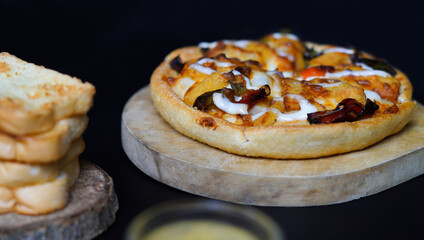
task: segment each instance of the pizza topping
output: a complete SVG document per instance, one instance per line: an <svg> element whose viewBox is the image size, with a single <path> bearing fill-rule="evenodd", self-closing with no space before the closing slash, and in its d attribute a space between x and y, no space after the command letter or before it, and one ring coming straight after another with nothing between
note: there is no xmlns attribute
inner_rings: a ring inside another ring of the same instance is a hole
<svg viewBox="0 0 424 240"><path fill-rule="evenodd" d="M304 80L308 81L313 79L316 78L336 78L336 79L345 77L349 76L360 77L377 76L384 77L391 77L391 75L384 71L378 70L365 70L353 71L349 69L348 69L341 71L332 73L330 72L327 73L323 76L311 76L304 79Z"/></svg>
<svg viewBox="0 0 424 240"><path fill-rule="evenodd" d="M209 128L213 128L214 131L217 127L215 124L215 122L213 118L209 117L203 117L205 118L197 119L196 121L198 124L209 129Z"/></svg>
<svg viewBox="0 0 424 240"><path fill-rule="evenodd" d="M394 105L393 105L386 109L383 113L388 114L393 114L398 112L399 110L399 109L395 103Z"/></svg>
<svg viewBox="0 0 424 240"><path fill-rule="evenodd" d="M379 94L373 91L365 90L364 91L365 93L367 98L373 100L375 100L381 102L382 100Z"/></svg>
<svg viewBox="0 0 424 240"><path fill-rule="evenodd" d="M354 49L350 49L341 47L332 47L330 48L324 49L322 53L325 54L329 53L338 52L348 54L354 54L355 52L355 50Z"/></svg>
<svg viewBox="0 0 424 240"><path fill-rule="evenodd" d="M294 41L298 41L299 39L295 34L289 33L273 33L272 35L275 39L286 38L290 39Z"/></svg>
<svg viewBox="0 0 424 240"><path fill-rule="evenodd" d="M234 103L228 99L225 95L221 93L216 92L214 93L213 94L213 102L217 107L225 112L232 114L248 114L248 104L240 103Z"/></svg>
<svg viewBox="0 0 424 240"><path fill-rule="evenodd" d="M176 57L172 60L171 60L170 64L171 68L178 72L179 73L181 72L184 66L184 65L181 60L179 56L179 55Z"/></svg>
<svg viewBox="0 0 424 240"><path fill-rule="evenodd" d="M396 112L396 103L403 102L401 81L395 76L396 70L388 63L352 48L329 46L324 47L301 42L294 34L276 33L265 36L260 42L247 40L225 40L208 43L203 42L198 45L204 50L204 57L184 63L177 57L170 62L171 68L180 73L176 78L164 79L185 103L211 115L244 126L262 126L287 124L328 123L344 121L355 121L371 116L380 105L382 113Z"/></svg>
<svg viewBox="0 0 424 240"><path fill-rule="evenodd" d="M242 48L244 48L252 41L248 40L239 40L235 41L229 40L221 40L223 41L207 42L202 42L198 44L199 48L204 49L212 49L218 46L219 44L232 45Z"/></svg>
<svg viewBox="0 0 424 240"><path fill-rule="evenodd" d="M337 105L336 109L332 110L320 111L308 114L307 119L311 124L325 124L341 122L352 122L358 120L367 118L373 115L373 113L380 107L375 103L368 99L365 106L360 103L354 99L345 99Z"/></svg>
<svg viewBox="0 0 424 240"><path fill-rule="evenodd" d="M321 65L321 66L312 67L304 70L300 73L302 77L301 79L304 80L317 78L326 76L326 75L329 71L330 73L335 71L335 68L332 66Z"/></svg>
<svg viewBox="0 0 424 240"><path fill-rule="evenodd" d="M304 51L303 58L306 60L310 60L319 56L322 55L322 52L319 52L317 51L313 48L306 48L305 53Z"/></svg>
<svg viewBox="0 0 424 240"><path fill-rule="evenodd" d="M355 62L360 64L368 66L373 69L376 70L380 70L388 73L392 76L395 76L397 73L393 66L392 66L387 62L383 60L374 59L364 58L357 58Z"/></svg>

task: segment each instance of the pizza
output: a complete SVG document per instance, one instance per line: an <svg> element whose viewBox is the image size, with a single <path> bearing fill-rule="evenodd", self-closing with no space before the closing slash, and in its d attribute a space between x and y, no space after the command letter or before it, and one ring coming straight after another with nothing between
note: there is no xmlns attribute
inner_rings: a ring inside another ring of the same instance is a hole
<svg viewBox="0 0 424 240"><path fill-rule="evenodd" d="M193 139L228 152L246 156L285 159L314 158L360 150L402 130L412 117L416 103L412 99L412 86L406 75L384 60L355 48L313 43L300 40L296 35L289 33L272 33L259 40L224 40L212 42L202 42L197 46L180 48L171 52L153 73L150 84L152 100L157 110L166 121L179 132Z"/></svg>

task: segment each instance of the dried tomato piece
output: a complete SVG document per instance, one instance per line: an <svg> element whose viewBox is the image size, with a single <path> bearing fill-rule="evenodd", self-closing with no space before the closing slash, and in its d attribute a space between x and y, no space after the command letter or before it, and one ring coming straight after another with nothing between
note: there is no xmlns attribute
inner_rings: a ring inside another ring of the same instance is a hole
<svg viewBox="0 0 424 240"><path fill-rule="evenodd" d="M258 100L265 98L269 95L270 95L270 87L267 85L265 85L260 88L255 90L252 90L250 89L246 91L241 95L242 99L236 103L244 103L249 105L249 109L253 107Z"/></svg>
<svg viewBox="0 0 424 240"><path fill-rule="evenodd" d="M378 105L369 99L367 99L365 106L356 100L348 98L349 99L345 99L337 105L336 109L332 110L320 111L308 114L308 122L312 124L325 124L341 122L351 122L371 117L374 113L379 107Z"/></svg>
<svg viewBox="0 0 424 240"><path fill-rule="evenodd" d="M179 55L173 59L170 63L170 67L175 70L179 73L181 72L185 64L183 63L182 62L179 56Z"/></svg>

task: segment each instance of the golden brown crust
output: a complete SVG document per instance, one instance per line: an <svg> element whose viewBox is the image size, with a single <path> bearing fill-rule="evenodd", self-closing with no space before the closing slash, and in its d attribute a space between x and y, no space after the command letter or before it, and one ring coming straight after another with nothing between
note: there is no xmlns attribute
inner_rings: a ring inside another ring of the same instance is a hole
<svg viewBox="0 0 424 240"><path fill-rule="evenodd" d="M236 125L222 119L217 118L188 106L179 98L163 78L169 76L173 77L177 74L169 66L169 61L179 54L183 61L199 58L200 50L196 47L187 47L173 51L167 56L165 60L154 72L151 78L151 95L156 108L163 118L177 130L185 135L214 147L233 153L249 156L285 159L292 159L313 158L359 150L371 145L401 130L411 119L416 103L411 101L398 104L399 111L395 113L377 113L368 119L352 122L347 122L331 124L309 125L287 125L264 127L244 127ZM412 88L406 76L400 72L406 87L405 96L411 96ZM206 125L204 119L209 119Z"/></svg>
<svg viewBox="0 0 424 240"><path fill-rule="evenodd" d="M61 119L78 115L84 114L92 107L95 88L88 82L83 83L79 79L30 63L28 63L3 51L0 55L0 79L5 83L19 79L25 79L26 82L21 84L24 86L32 81L40 81L36 87L32 86L25 94L25 99L16 98L12 98L5 96L0 96L0 131L14 135L19 135L39 133L44 132L50 129L54 126L55 122ZM57 98L49 96L45 102L36 107L24 107L24 105L34 99L40 100L44 98L44 92L57 94ZM13 92L15 89L9 86L9 92Z"/></svg>

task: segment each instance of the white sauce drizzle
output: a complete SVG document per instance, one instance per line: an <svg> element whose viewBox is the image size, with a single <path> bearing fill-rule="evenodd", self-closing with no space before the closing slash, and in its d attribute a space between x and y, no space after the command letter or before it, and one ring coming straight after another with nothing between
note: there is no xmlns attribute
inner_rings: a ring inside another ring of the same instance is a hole
<svg viewBox="0 0 424 240"><path fill-rule="evenodd" d="M297 41L300 39L294 34L290 33L273 33L272 36L273 38L278 39L285 37L292 40Z"/></svg>
<svg viewBox="0 0 424 240"><path fill-rule="evenodd" d="M326 73L325 76L311 76L304 80L308 81L318 78L339 78L349 76L363 76L365 77L370 76L375 76L388 77L392 76L388 73L384 71L378 70L365 70L355 71L349 70L345 70L343 71L332 73Z"/></svg>
<svg viewBox="0 0 424 240"><path fill-rule="evenodd" d="M363 63L357 62L356 65L361 67L366 70L373 70L373 68L372 68L367 65Z"/></svg>
<svg viewBox="0 0 424 240"><path fill-rule="evenodd" d="M289 60L293 62L294 60L295 62L295 57L291 54L281 49L277 49L277 53L279 56L288 58Z"/></svg>
<svg viewBox="0 0 424 240"><path fill-rule="evenodd" d="M258 88L265 85L269 85L270 80L267 74L259 71L254 71L251 81L251 85Z"/></svg>
<svg viewBox="0 0 424 240"><path fill-rule="evenodd" d="M287 121L302 120L306 120L307 118L307 114L309 113L316 112L317 108L313 105L308 102L303 96L299 95L291 94L287 94L288 97L293 98L297 100L300 106L301 110L295 112L287 113L280 113L278 110L278 114L277 121L283 121L281 122Z"/></svg>
<svg viewBox="0 0 424 240"><path fill-rule="evenodd" d="M333 48L328 48L323 50L323 52L324 54L329 53L337 52L349 54L353 54L356 52L352 49L351 49L340 47L331 47Z"/></svg>
<svg viewBox="0 0 424 240"><path fill-rule="evenodd" d="M341 82L337 82L333 83L318 83L313 85L318 85L323 87L326 88L333 87L337 86L341 84Z"/></svg>
<svg viewBox="0 0 424 240"><path fill-rule="evenodd" d="M293 72L291 71L284 71L282 72L284 77L286 78L290 78L293 77Z"/></svg>
<svg viewBox="0 0 424 240"><path fill-rule="evenodd" d="M247 104L237 103L233 103L228 99L221 93L214 93L213 96L213 101L214 103L217 107L225 112L232 114L248 114L248 106Z"/></svg>
<svg viewBox="0 0 424 240"><path fill-rule="evenodd" d="M199 72L209 75L215 72L217 72L211 68L205 67L201 64L213 62L215 63L217 67L226 67L235 66L231 63L227 62L220 62L209 58L205 58L203 59L202 59L193 64L191 64L189 68L192 68Z"/></svg>
<svg viewBox="0 0 424 240"><path fill-rule="evenodd" d="M236 70L232 70L232 73L235 75L242 75L246 83L246 89L257 89L259 88L254 88L251 84L250 79L243 75L238 71Z"/></svg>
<svg viewBox="0 0 424 240"><path fill-rule="evenodd" d="M210 68L202 66L202 65L195 63L193 64L191 64L189 68L192 68L199 72L209 75L215 72L216 72L216 71Z"/></svg>
<svg viewBox="0 0 424 240"><path fill-rule="evenodd" d="M202 59L196 62L196 64L204 65L202 64L207 63L215 62L213 63L215 63L217 67L228 67L233 66L235 65L229 62L223 62L217 61L213 59L207 58L203 58L205 59Z"/></svg>
<svg viewBox="0 0 424 240"><path fill-rule="evenodd" d="M227 45L233 45L242 48L246 48L247 45L251 43L251 41L249 40L239 40L235 41L231 40L222 40L223 43ZM217 46L217 45L219 41L215 41L213 42L200 42L198 45L199 48L206 49L211 49Z"/></svg>
<svg viewBox="0 0 424 240"><path fill-rule="evenodd" d="M371 100L382 101L381 97L377 92L366 90L364 90L364 92L367 98L369 98Z"/></svg>
<svg viewBox="0 0 424 240"><path fill-rule="evenodd" d="M254 121L260 117L268 111L271 111L277 115L277 121L284 122L300 120L306 120L307 118L307 114L309 113L316 112L317 108L313 105L308 102L303 96L299 95L291 94L287 94L288 97L293 98L297 100L300 106L301 110L293 112L287 113L282 113L278 110L274 108L272 108L268 109L263 107L255 106L252 108L250 113L252 114L252 121ZM283 98L274 98L275 101L283 101Z"/></svg>

